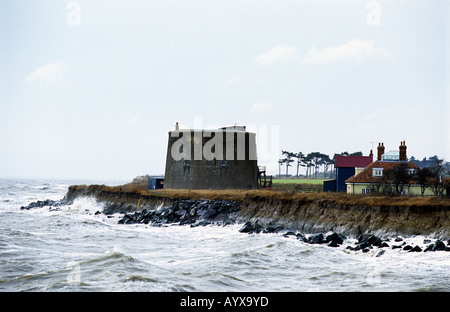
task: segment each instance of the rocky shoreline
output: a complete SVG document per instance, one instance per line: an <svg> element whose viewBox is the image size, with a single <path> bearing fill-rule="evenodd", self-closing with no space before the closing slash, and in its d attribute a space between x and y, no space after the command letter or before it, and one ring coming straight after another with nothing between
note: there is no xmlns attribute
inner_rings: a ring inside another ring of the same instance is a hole
<svg viewBox="0 0 450 312"><path fill-rule="evenodd" d="M221 200L179 200L170 205L157 210L150 211L146 209L132 213L126 214L117 222L120 224L149 224L153 226L176 225L189 225L193 227L211 225L226 226L238 222L238 213L241 208L241 203ZM401 249L409 252L450 251L450 240L446 244L442 241L438 239L433 242L428 239L423 242L428 245L424 248L418 245L412 246L406 242L403 238L397 236L392 243L388 237L383 239L375 235L368 233L364 233L359 236L354 247L348 245L346 249L352 251L360 251L363 253L369 252L371 249L378 248L377 257L382 256L387 249ZM259 234L276 233L286 237L295 237L302 242L310 244L322 244L332 247L338 247L342 245L347 238L344 234L335 232L328 234L319 233L305 234L276 224L265 226L261 225L257 219L255 222L249 221L245 222L238 232L252 234Z"/></svg>
<svg viewBox="0 0 450 312"><path fill-rule="evenodd" d="M118 213L123 215L117 223L122 224L143 224L151 226L186 225L192 227L210 225L226 226L233 224L242 225L239 232L254 234L274 233L289 237L293 237L305 243L326 245L332 247L340 247L349 236L358 241L352 246L347 246L347 250L365 253L373 249L379 249L377 256L382 255L386 249L399 249L410 252L431 251L450 251L449 220L450 211L448 207L439 205L403 206L363 205L359 202L352 204L334 202L328 198L311 199L307 197L279 198L246 195L242 200L215 199L187 199L163 196L156 196L150 192L146 193L99 186L72 186L62 200L57 201L49 200L37 201L19 209L25 210L46 207L50 210L57 210L64 205L71 205L77 198L92 197L104 207L103 211L96 212L109 216ZM409 243L401 238L407 236L412 237L420 235L431 238L419 245Z"/></svg>
<svg viewBox="0 0 450 312"><path fill-rule="evenodd" d="M144 209L140 211L136 211L131 214L125 214L123 218L119 220L119 224L135 224L137 223L150 224L154 226L159 226L167 224L174 224L195 226L212 224L223 225L234 224L236 221L236 214L241 208L241 204L237 202L221 200L214 200L210 201L204 200L178 200L168 206L162 207L161 209L153 210Z"/></svg>

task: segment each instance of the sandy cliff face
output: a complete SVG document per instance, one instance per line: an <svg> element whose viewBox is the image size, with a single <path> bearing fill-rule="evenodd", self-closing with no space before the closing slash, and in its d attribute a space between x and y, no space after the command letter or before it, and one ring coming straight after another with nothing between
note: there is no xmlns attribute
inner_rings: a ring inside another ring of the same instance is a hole
<svg viewBox="0 0 450 312"><path fill-rule="evenodd" d="M350 199L328 195L324 193L311 196L274 196L274 193L252 192L240 199L241 208L237 215L238 222L257 221L262 225L279 225L307 233L334 231L352 236L357 236L363 233L371 233L379 235L425 235L445 239L450 238L450 203L435 200L370 198L351 197ZM92 186L71 186L65 198L68 203L80 196L92 196L105 205L104 213L109 214L117 212L128 213L144 209L153 210L163 206L169 205L182 198L173 196L168 191L162 195L158 193L118 187ZM196 199L184 194L183 199Z"/></svg>
<svg viewBox="0 0 450 312"><path fill-rule="evenodd" d="M102 185L92 185L88 186L84 185L74 185L69 188L64 200L69 203L74 201L77 197L94 197L96 200L104 205L104 209L103 213L107 214L120 213L128 213L144 209L151 210L164 205L168 205L174 202L177 199L168 197L154 196L150 194L146 194L136 189L130 189L123 187L106 187Z"/></svg>
<svg viewBox="0 0 450 312"><path fill-rule="evenodd" d="M277 224L307 233L334 231L353 236L357 236L363 233L417 235L429 235L444 238L450 237L450 211L448 207L434 205L426 206L397 206L344 204L331 202L324 200L291 200L256 198L244 200L239 216L242 221L247 220L258 221L264 225Z"/></svg>

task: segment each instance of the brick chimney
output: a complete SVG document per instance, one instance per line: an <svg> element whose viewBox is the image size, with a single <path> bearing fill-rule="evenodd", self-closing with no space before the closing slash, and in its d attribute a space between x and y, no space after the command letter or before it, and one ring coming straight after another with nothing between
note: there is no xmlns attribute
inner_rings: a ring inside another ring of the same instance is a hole
<svg viewBox="0 0 450 312"><path fill-rule="evenodd" d="M407 159L407 155L406 150L407 152L407 145L406 147L405 141L401 141L399 148L399 160L402 161L406 161Z"/></svg>
<svg viewBox="0 0 450 312"><path fill-rule="evenodd" d="M384 143L379 143L378 147L377 148L377 160L381 160L383 153L384 155L385 150Z"/></svg>

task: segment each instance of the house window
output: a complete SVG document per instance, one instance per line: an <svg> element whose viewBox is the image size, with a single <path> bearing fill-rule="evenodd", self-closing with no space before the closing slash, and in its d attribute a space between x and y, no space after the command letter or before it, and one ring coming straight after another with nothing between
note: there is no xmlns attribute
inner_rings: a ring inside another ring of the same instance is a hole
<svg viewBox="0 0 450 312"><path fill-rule="evenodd" d="M410 169L412 168L408 169L407 170L407 171L410 176L414 176L416 173L416 169Z"/></svg>
<svg viewBox="0 0 450 312"><path fill-rule="evenodd" d="M374 168L373 167L372 172L373 177L382 177L383 175L383 168Z"/></svg>
<svg viewBox="0 0 450 312"><path fill-rule="evenodd" d="M371 189L367 188L363 188L362 190L362 194L367 194L371 193Z"/></svg>

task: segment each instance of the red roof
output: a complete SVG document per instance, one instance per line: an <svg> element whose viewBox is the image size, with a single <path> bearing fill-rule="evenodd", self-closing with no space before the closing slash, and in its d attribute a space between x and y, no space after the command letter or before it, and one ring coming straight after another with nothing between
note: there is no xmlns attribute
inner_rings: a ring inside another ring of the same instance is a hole
<svg viewBox="0 0 450 312"><path fill-rule="evenodd" d="M367 167L363 171L356 175L354 175L345 181L347 183L369 183L382 182L384 178L380 177L373 177L372 169L374 168L393 169L399 166L405 166L406 169L416 169L419 167L410 161L404 162L406 161L376 161L371 164ZM409 181L412 183L416 183L416 181Z"/></svg>
<svg viewBox="0 0 450 312"><path fill-rule="evenodd" d="M373 162L373 157L371 156L335 156L335 168L350 167L366 167Z"/></svg>

